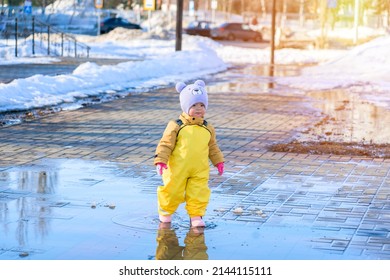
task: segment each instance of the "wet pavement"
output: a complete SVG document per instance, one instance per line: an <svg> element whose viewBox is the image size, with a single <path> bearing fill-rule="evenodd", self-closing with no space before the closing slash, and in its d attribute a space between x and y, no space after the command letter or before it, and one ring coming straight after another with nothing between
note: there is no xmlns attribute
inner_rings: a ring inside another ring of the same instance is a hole
<svg viewBox="0 0 390 280"><path fill-rule="evenodd" d="M131 59L107 59L101 58L97 59L87 58L79 58L65 57L56 61L45 63L36 63L14 64L10 64L0 65L0 83L9 83L16 79L22 79L27 78L36 74L52 76L71 73L82 63L87 61L96 63L99 65L103 65L116 64L122 62L128 61Z"/></svg>
<svg viewBox="0 0 390 280"><path fill-rule="evenodd" d="M311 92L306 95L318 101L314 106L318 108L328 117L327 121L330 125L323 124L317 127L313 128L313 133L305 140L327 140L329 134L332 141L377 144L388 144L390 141L390 131L387 125L390 121L390 111L385 107L376 105L365 98L353 89L343 90L338 89L327 92Z"/></svg>
<svg viewBox="0 0 390 280"><path fill-rule="evenodd" d="M178 97L173 88L135 94L109 102L91 105L75 111L64 111L12 126L0 128L0 259L55 259L59 260L76 259L148 260L153 259L270 260L331 260L386 260L390 258L390 160L381 158L270 152L268 147L276 143L289 141L335 110L317 107L322 99L307 95L295 95L291 89L272 84L262 67L233 68L228 72L206 77L210 101L207 118L216 128L218 141L226 159L226 172L220 177L213 168L210 176L211 200L205 217L206 227L203 233L191 230L183 207L174 215L172 227L167 229L159 228L156 210L156 187L162 183L153 166L154 149L169 119L176 119L180 112ZM279 68L276 75L300 71L292 66ZM350 133L348 129L339 134Z"/></svg>

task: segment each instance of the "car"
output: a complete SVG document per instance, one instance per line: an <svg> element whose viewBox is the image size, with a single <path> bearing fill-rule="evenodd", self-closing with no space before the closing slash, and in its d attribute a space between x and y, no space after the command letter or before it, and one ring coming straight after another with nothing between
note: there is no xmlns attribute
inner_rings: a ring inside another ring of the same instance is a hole
<svg viewBox="0 0 390 280"><path fill-rule="evenodd" d="M184 29L184 33L188 34L189 35L197 35L207 37L211 37L210 30L211 32L211 29L214 25L214 23L210 21L204 21L200 20L202 21L194 21L190 22L188 26Z"/></svg>
<svg viewBox="0 0 390 280"><path fill-rule="evenodd" d="M120 17L111 17L104 19L100 24L100 34L104 34L109 32L118 27L120 27L128 29L135 29L140 30L142 29L140 25L138 24L132 23L125 19Z"/></svg>
<svg viewBox="0 0 390 280"><path fill-rule="evenodd" d="M248 24L240 23L224 23L218 27L212 28L210 33L212 38L218 40L231 40L229 41L238 40L242 40L247 41L251 40L257 42L261 42L263 39L262 33L258 31L251 29Z"/></svg>

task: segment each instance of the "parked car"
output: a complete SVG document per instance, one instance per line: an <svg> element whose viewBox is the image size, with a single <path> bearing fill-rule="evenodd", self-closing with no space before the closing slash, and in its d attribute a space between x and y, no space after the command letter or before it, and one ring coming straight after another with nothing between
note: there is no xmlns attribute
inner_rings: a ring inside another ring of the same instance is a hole
<svg viewBox="0 0 390 280"><path fill-rule="evenodd" d="M196 35L208 37L212 37L211 36L210 32L212 27L214 26L213 22L209 21L192 21L194 22L190 22L188 26L184 30L185 33L191 35Z"/></svg>
<svg viewBox="0 0 390 280"><path fill-rule="evenodd" d="M250 40L258 42L262 41L263 37L261 32L251 29L249 25L241 23L224 23L218 27L211 29L211 36L213 39L232 40L241 40L248 41Z"/></svg>
<svg viewBox="0 0 390 280"><path fill-rule="evenodd" d="M102 34L107 33L118 27L120 27L128 29L142 29L140 25L138 24L132 23L125 19L120 17L111 17L104 19L100 24L100 33Z"/></svg>

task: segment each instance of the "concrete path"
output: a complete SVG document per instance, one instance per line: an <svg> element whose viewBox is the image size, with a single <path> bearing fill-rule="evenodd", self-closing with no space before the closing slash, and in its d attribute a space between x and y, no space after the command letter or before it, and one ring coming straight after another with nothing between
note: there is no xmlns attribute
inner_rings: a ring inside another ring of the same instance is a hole
<svg viewBox="0 0 390 280"><path fill-rule="evenodd" d="M390 160L384 159L344 156L299 154L270 152L267 146L288 140L320 118L305 97L289 96L283 88L268 89L263 79L246 78L241 76L245 69L233 69L229 72L205 78L209 93L209 108L207 119L217 128L217 138L226 158L226 173L219 177L215 169L211 170L210 185L212 197L205 220L207 225L203 235L190 230L184 208L178 210L171 229L159 229L156 211L156 187L162 183L152 164L155 147L169 119L176 119L180 113L178 97L173 88L136 94L110 102L93 105L74 111L65 111L0 129L0 259L159 259L163 258L220 259L390 259Z"/></svg>

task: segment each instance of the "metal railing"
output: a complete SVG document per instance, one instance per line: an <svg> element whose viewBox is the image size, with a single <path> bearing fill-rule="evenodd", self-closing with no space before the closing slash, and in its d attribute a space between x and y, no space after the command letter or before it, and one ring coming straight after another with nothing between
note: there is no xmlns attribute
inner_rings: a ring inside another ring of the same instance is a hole
<svg viewBox="0 0 390 280"><path fill-rule="evenodd" d="M31 49L27 50L29 54L34 55L36 54L38 48L40 54L45 54L49 56L59 56L82 57L89 57L90 47L87 45L78 41L74 36L63 32L37 19L33 16L5 17L0 17L0 39L3 39L5 45L10 46L14 46L15 53L15 57L21 56L20 47L20 41L24 41L26 46Z"/></svg>

